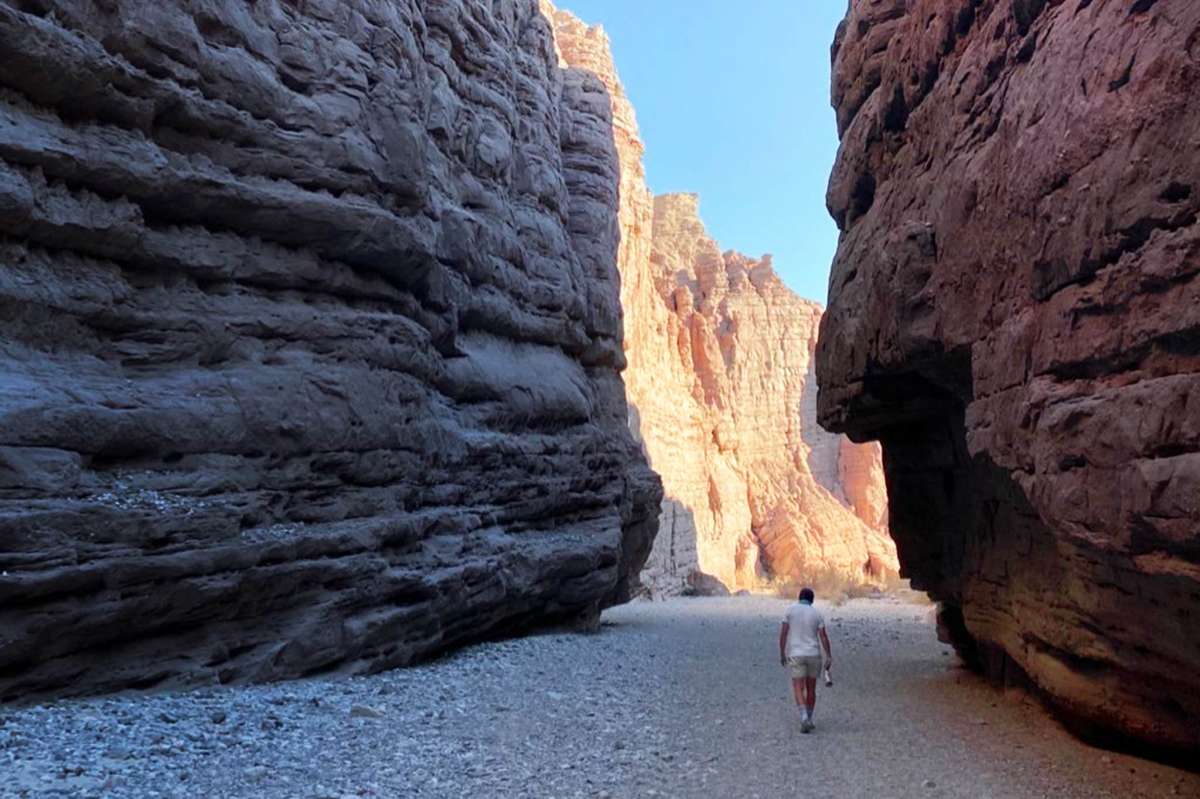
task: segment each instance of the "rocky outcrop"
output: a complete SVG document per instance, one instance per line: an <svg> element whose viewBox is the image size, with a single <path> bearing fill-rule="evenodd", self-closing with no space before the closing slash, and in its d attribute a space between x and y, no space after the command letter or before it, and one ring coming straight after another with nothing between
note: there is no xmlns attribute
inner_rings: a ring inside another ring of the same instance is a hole
<svg viewBox="0 0 1200 799"><path fill-rule="evenodd" d="M311 3L106 0L0 1L0 549L0 698L194 682L281 678L328 670L364 671L402 664L453 644L551 622L593 618L600 607L626 599L649 550L662 494L627 429L616 255L618 170L606 87L590 73L559 67L551 27L532 0L359 0Z"/></svg>
<svg viewBox="0 0 1200 799"><path fill-rule="evenodd" d="M624 375L630 406L630 426L665 485L658 538L641 580L655 594L761 589L778 582L829 576L847 582L875 582L899 568L882 522L886 500L877 445L858 446L821 430L815 423L815 386L811 366L820 308L799 298L779 281L767 258L757 262L735 253L722 254L699 220L697 197L688 194L653 198L646 184L641 140L634 110L618 78L606 33L543 1L565 64L595 74L607 88L620 167L620 245L618 257L628 367Z"/></svg>
<svg viewBox="0 0 1200 799"><path fill-rule="evenodd" d="M891 493L891 527L906 575L943 603L943 630L966 655L998 678L1027 680L1081 728L1114 733L1160 748L1200 749L1200 537L1200 162L1193 144L1200 125L1200 6L1190 0L1142 2L855 0L834 46L834 99L843 143L829 188L829 207L842 230L818 356L821 422L858 440L880 439Z"/></svg>
<svg viewBox="0 0 1200 799"><path fill-rule="evenodd" d="M722 253L701 223L696 195L674 194L655 198L651 263L657 319L653 325L626 325L628 399L652 466L663 475L665 496L659 534L643 580L667 593L686 582L702 590L706 574L729 590L756 589L802 581L821 584L878 583L896 572L895 550L880 520L877 447L857 447L816 427L812 363L821 308L790 291L773 271L770 256L755 260L730 250Z"/></svg>

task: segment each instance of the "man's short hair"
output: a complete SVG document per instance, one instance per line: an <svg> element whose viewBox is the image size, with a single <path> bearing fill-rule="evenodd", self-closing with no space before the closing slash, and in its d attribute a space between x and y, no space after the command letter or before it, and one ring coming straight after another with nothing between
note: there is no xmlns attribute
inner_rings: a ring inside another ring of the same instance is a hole
<svg viewBox="0 0 1200 799"><path fill-rule="evenodd" d="M810 588L806 587L801 590L798 597L799 601L806 601L810 603L814 601L814 591Z"/></svg>

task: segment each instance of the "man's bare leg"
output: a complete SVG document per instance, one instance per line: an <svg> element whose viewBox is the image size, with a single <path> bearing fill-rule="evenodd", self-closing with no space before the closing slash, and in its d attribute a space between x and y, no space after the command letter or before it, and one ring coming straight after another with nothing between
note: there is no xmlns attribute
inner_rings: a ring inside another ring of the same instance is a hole
<svg viewBox="0 0 1200 799"><path fill-rule="evenodd" d="M805 679L801 678L793 678L792 682L795 701L798 708L803 709L807 703L807 699L805 691L806 685Z"/></svg>
<svg viewBox="0 0 1200 799"><path fill-rule="evenodd" d="M816 695L816 678L810 677L806 677L803 681L805 685L805 705L807 712L807 718L811 721L815 707Z"/></svg>

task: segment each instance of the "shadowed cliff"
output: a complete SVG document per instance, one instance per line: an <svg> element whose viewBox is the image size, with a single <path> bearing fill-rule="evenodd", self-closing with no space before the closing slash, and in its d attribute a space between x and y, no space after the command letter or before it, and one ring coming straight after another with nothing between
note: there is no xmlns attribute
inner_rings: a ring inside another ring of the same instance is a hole
<svg viewBox="0 0 1200 799"><path fill-rule="evenodd" d="M627 599L651 545L661 493L626 427L617 250L618 167L606 88L591 75L559 67L551 27L534 1L372 0L319 4L41 0L0 3L0 565L0 697L198 682L273 679L329 670L361 672L401 664L468 640L565 620L593 620L601 607Z"/></svg>
<svg viewBox="0 0 1200 799"><path fill-rule="evenodd" d="M834 44L833 97L843 144L827 192L830 210L842 231L818 353L821 422L858 440L880 439L891 496L891 527L904 573L943 604L943 632L966 657L998 679L1032 685L1081 730L1151 746L1153 755L1200 749L1200 636L1200 503L1200 176L1194 133L1200 128L1200 6L1188 0L1131 3L855 0Z"/></svg>

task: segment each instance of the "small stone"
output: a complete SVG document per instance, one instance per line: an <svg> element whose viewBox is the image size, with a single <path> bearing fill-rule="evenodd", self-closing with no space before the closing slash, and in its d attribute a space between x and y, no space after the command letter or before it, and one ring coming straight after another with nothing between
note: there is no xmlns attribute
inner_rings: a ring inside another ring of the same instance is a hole
<svg viewBox="0 0 1200 799"><path fill-rule="evenodd" d="M364 705L353 705L350 710L350 716L357 718L380 719L384 718L385 714L380 710Z"/></svg>
<svg viewBox="0 0 1200 799"><path fill-rule="evenodd" d="M221 724L225 722L227 718L227 716L225 712L218 710L212 712L210 715L210 719L213 724Z"/></svg>
<svg viewBox="0 0 1200 799"><path fill-rule="evenodd" d="M928 788L936 788L936 782L930 779L923 782L923 787Z"/></svg>
<svg viewBox="0 0 1200 799"><path fill-rule="evenodd" d="M245 768L242 775L248 780L252 782L260 782L268 776L268 768L261 766L253 766Z"/></svg>

